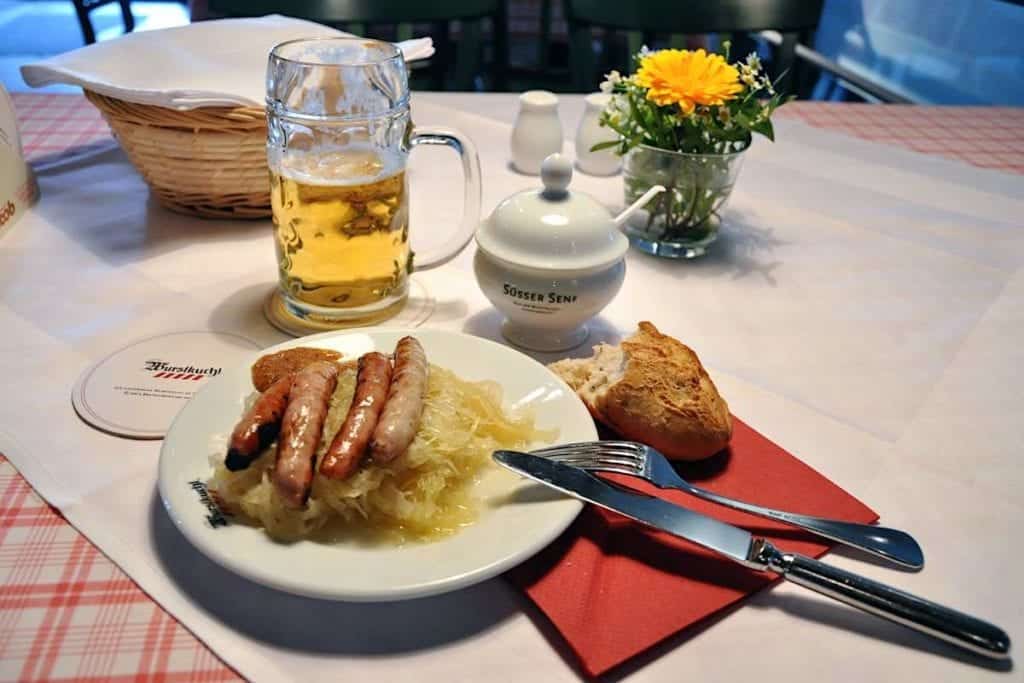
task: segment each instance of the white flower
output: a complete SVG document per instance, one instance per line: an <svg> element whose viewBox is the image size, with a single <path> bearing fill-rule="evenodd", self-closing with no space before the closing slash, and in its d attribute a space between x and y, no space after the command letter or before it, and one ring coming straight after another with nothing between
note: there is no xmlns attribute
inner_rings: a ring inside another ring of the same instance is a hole
<svg viewBox="0 0 1024 683"><path fill-rule="evenodd" d="M758 87L758 79L760 64L755 54L751 53L746 62L737 64L740 75L740 81L752 88Z"/></svg>
<svg viewBox="0 0 1024 683"><path fill-rule="evenodd" d="M624 96L620 95L613 95L605 108L603 113L606 120L612 125L617 127L622 125L626 121L629 111L629 105Z"/></svg>
<svg viewBox="0 0 1024 683"><path fill-rule="evenodd" d="M605 75L605 80L600 85L601 92L605 93L609 93L613 92L615 86L622 83L623 79L620 73L616 70L613 70Z"/></svg>
<svg viewBox="0 0 1024 683"><path fill-rule="evenodd" d="M648 56L654 52L646 45L642 45L638 54L641 59Z"/></svg>
<svg viewBox="0 0 1024 683"><path fill-rule="evenodd" d="M761 79L762 64L757 54L752 52L747 56L745 61L737 64L740 75L741 82L753 89L759 89L766 88L770 90L771 85L766 76Z"/></svg>

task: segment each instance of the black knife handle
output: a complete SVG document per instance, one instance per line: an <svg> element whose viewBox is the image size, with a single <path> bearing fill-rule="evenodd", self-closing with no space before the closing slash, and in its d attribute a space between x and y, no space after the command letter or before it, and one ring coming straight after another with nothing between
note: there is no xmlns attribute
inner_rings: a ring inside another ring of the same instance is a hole
<svg viewBox="0 0 1024 683"><path fill-rule="evenodd" d="M782 553L767 543L761 546L758 559L766 563L768 568L790 581L859 609L934 637L981 655L996 659L1009 658L1010 637L997 626L952 609L802 555Z"/></svg>

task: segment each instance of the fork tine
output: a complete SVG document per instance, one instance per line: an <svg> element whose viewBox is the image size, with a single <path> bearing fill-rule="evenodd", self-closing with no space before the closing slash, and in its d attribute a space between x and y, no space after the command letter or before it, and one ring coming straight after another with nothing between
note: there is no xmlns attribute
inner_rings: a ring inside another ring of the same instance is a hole
<svg viewBox="0 0 1024 683"><path fill-rule="evenodd" d="M573 451L593 451L597 449L597 445L595 441L590 443L577 443L563 444L536 449L530 452L538 454L542 454L550 452Z"/></svg>
<svg viewBox="0 0 1024 683"><path fill-rule="evenodd" d="M601 445L606 445L610 447L622 448L632 450L636 452L641 452L647 447L643 444L637 442L621 440L605 440L596 442Z"/></svg>
<svg viewBox="0 0 1024 683"><path fill-rule="evenodd" d="M639 469L633 464L627 463L605 462L603 461L599 462L591 460L579 461L556 458L551 458L557 462L590 471L599 471L623 474L633 476L639 476Z"/></svg>
<svg viewBox="0 0 1024 683"><path fill-rule="evenodd" d="M535 454L550 457L569 457L592 458L604 458L606 457L619 458L631 461L639 461L642 459L634 454L628 452L609 450L585 449L556 449L548 451L540 452Z"/></svg>
<svg viewBox="0 0 1024 683"><path fill-rule="evenodd" d="M638 462L639 459L628 453L622 453L611 451L601 451L593 450L587 451L581 450L577 451L565 450L551 450L553 451L538 452L534 454L553 459L577 459L586 460L609 459L621 460L625 462Z"/></svg>
<svg viewBox="0 0 1024 683"><path fill-rule="evenodd" d="M635 467L639 467L644 464L644 460L628 453L616 453L612 451L549 451L551 452L537 454L546 458L600 461L614 462L633 465Z"/></svg>
<svg viewBox="0 0 1024 683"><path fill-rule="evenodd" d="M600 457L567 455L551 454L544 457L557 462L575 465L585 467L590 465L599 466L608 465L627 466L638 470L640 463L634 460L626 458L610 457Z"/></svg>
<svg viewBox="0 0 1024 683"><path fill-rule="evenodd" d="M622 474L632 476L637 476L637 472L634 468L628 467L621 467L613 465L602 465L600 466L584 466L580 468L591 471L598 471Z"/></svg>
<svg viewBox="0 0 1024 683"><path fill-rule="evenodd" d="M538 454L567 453L600 454L613 454L636 459L640 459L644 457L644 453L633 448L616 445L607 446L599 442L592 442L588 443L563 445L545 448L533 451Z"/></svg>
<svg viewBox="0 0 1024 683"><path fill-rule="evenodd" d="M643 467L646 462L644 458L632 453L606 450L552 450L536 454L546 457L559 460L570 459L581 461L590 461L615 462L621 464L627 464L639 468Z"/></svg>
<svg viewBox="0 0 1024 683"><path fill-rule="evenodd" d="M642 453L644 448L642 444L626 441L617 441L609 440L606 441L575 442L551 446L536 450L532 452L540 452L565 449L582 449L611 448L619 450L626 450L638 453Z"/></svg>

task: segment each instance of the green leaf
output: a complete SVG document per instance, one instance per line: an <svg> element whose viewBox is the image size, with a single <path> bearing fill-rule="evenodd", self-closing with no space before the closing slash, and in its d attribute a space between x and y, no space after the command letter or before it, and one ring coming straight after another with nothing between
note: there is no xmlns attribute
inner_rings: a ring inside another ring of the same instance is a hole
<svg viewBox="0 0 1024 683"><path fill-rule="evenodd" d="M594 152L614 147L620 144L620 141L616 140L614 141L607 141L595 144L591 147L589 151Z"/></svg>
<svg viewBox="0 0 1024 683"><path fill-rule="evenodd" d="M764 118L756 123L754 126L751 126L751 130L764 136L774 143L774 132L772 123L769 118Z"/></svg>

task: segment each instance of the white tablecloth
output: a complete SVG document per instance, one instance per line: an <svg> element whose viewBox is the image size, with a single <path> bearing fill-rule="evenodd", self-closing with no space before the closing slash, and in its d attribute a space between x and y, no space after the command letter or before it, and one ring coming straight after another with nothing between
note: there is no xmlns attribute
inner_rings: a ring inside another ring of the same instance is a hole
<svg viewBox="0 0 1024 683"><path fill-rule="evenodd" d="M921 574L902 574L844 553L832 555L834 563L989 619L1019 637L1024 619L1017 580L1024 472L1018 463L1023 404L1024 262L1024 179L899 151L780 121L775 146L760 140L748 154L722 239L705 259L683 264L631 253L624 289L595 325L593 340L614 339L648 318L697 349L735 413L877 509L885 524L909 529L925 548L928 564ZM282 339L259 312L275 273L268 222L199 221L171 214L148 199L142 182L119 152L109 152L43 172L41 205L0 240L0 370L6 392L0 407L0 448L41 494L242 675L259 680L374 678L385 680L573 680L576 676L547 638L558 639L512 588L498 579L448 596L394 605L342 605L293 598L240 581L200 556L172 527L154 492L159 443L123 440L93 430L79 421L69 406L70 385L90 362L139 337L194 328L234 331L266 345ZM722 679L784 674L792 680L965 680L998 675L941 644L789 586L780 586L682 643L672 643L621 672L643 680ZM416 122L458 127L477 140L483 169L485 211L507 194L538 182L507 170L508 124L515 115L513 95L415 95ZM446 150L420 149L411 162L413 241L422 247L459 217L459 168ZM474 286L470 250L442 269L418 275L440 301L428 324L496 338L499 319ZM620 207L621 180L576 175L574 186ZM566 136L571 138L582 105L579 97L563 99ZM310 628L325 622L337 625L334 633Z"/></svg>

